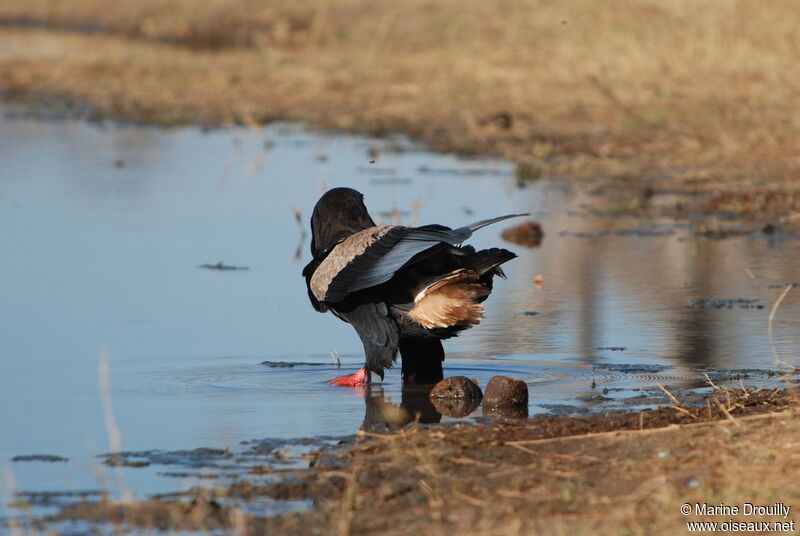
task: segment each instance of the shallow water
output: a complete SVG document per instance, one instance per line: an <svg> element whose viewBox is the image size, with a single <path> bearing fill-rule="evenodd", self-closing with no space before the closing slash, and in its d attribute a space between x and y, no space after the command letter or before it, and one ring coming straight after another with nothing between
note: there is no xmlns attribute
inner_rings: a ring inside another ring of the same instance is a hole
<svg viewBox="0 0 800 536"><path fill-rule="evenodd" d="M0 252L0 456L8 484L0 487L0 501L7 504L14 490L129 489L139 496L189 485L185 480L159 476L160 464L97 475L98 455L110 450L98 378L99 356L108 355L113 413L124 450L224 448L241 453L244 440L350 436L375 415L375 401L394 402L422 412L422 421L452 422L400 387L399 370L391 371L370 397L324 384L330 377L358 369L363 353L353 329L331 316L311 310L300 273L310 253L292 212L300 209L304 227L323 186L349 185L362 191L373 214L386 222L462 224L505 213L529 211L547 233L541 247L533 249L503 242L498 235L507 222L479 231L471 242L479 247L502 245L520 254L505 266L509 280L497 282L482 325L446 343L446 375L468 375L484 384L496 373L527 380L531 393L530 412L600 410L651 405L658 396L657 383L688 389L703 387L703 371L722 382L768 385L786 381L772 376L777 358L797 364L800 345L800 289L789 293L775 316L772 347L767 336L769 310L784 285L800 281L800 244L778 233L715 240L694 235L687 225L617 216L610 200L546 183L519 188L508 163L431 154L401 138L382 140L310 133L280 125L258 131L155 127L30 118L8 104L0 109ZM68 462L10 462L15 455L50 454L69 458ZM248 270L199 269L219 261ZM269 367L264 362L295 362L291 367ZM338 371L330 354L338 351L343 367ZM707 303L703 299L758 301ZM532 282L539 273L545 278L541 288Z"/></svg>

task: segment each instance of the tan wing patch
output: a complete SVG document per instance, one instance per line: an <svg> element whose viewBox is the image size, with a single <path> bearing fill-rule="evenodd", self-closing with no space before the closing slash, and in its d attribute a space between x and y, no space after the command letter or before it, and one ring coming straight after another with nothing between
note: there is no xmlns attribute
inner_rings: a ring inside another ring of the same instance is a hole
<svg viewBox="0 0 800 536"><path fill-rule="evenodd" d="M427 329L436 328L444 328L460 326L465 328L479 323L484 313L484 307L477 301L490 293L489 289L479 282L479 277L474 271L459 269L427 286L419 292L415 298L415 307L408 312L409 317Z"/></svg>
<svg viewBox="0 0 800 536"><path fill-rule="evenodd" d="M365 252L368 247L376 242L396 226L381 225L365 229L348 237L334 247L330 253L316 269L310 280L310 287L315 297L320 301L325 301L327 291L331 282L346 266L354 261L357 257Z"/></svg>

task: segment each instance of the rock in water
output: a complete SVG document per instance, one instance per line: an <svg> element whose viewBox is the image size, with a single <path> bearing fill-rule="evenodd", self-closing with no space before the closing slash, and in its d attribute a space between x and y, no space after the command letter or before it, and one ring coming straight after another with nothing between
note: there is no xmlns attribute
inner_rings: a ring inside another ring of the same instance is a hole
<svg viewBox="0 0 800 536"><path fill-rule="evenodd" d="M480 400L483 395L481 390L475 381L463 376L456 376L443 379L434 386L430 394L430 399L447 399L452 398L461 399Z"/></svg>
<svg viewBox="0 0 800 536"><path fill-rule="evenodd" d="M437 411L450 417L459 418L468 415L477 409L483 396L481 389L475 381L463 376L455 376L446 378L435 385L430 394L430 399Z"/></svg>
<svg viewBox="0 0 800 536"><path fill-rule="evenodd" d="M515 379L503 376L495 376L490 379L487 385L483 403L485 407L506 407L527 406L528 400L528 389L526 383Z"/></svg>
<svg viewBox="0 0 800 536"><path fill-rule="evenodd" d="M540 223L535 221L529 220L503 230L500 236L506 240L521 245L533 248L540 247L544 234Z"/></svg>

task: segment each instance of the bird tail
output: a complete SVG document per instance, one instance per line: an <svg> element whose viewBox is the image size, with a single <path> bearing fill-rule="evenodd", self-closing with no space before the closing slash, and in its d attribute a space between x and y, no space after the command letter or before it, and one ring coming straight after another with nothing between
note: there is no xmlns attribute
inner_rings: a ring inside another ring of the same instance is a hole
<svg viewBox="0 0 800 536"><path fill-rule="evenodd" d="M475 272L482 277L488 273L505 278L505 275L500 268L500 265L518 256L516 254L508 250L500 248L492 248L475 252L464 257L461 261L462 266Z"/></svg>
<svg viewBox="0 0 800 536"><path fill-rule="evenodd" d="M531 213L518 213L516 214L511 214L483 220L473 223L466 227L472 232L492 224L508 219L516 217L527 216Z"/></svg>
<svg viewBox="0 0 800 536"><path fill-rule="evenodd" d="M479 304L490 294L490 289L480 281L480 276L474 271L461 268L452 272L428 285L415 296L415 305L408 313L409 317L417 323L427 329L442 328L450 328L465 329L480 322L484 312L483 307Z"/></svg>

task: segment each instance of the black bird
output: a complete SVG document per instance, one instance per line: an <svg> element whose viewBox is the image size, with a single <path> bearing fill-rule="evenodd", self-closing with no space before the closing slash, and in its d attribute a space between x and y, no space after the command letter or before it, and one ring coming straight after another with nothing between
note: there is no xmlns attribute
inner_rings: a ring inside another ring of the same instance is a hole
<svg viewBox="0 0 800 536"><path fill-rule="evenodd" d="M325 193L316 204L311 219L312 240L311 245L312 260L303 270L311 303L318 312L329 311L353 326L364 344L366 365L355 374L334 379L331 383L353 386L370 382L370 372L384 378L384 369L392 367L399 351L402 357L402 374L405 381L425 383L443 379L442 364L444 353L441 341L479 323L484 311L481 304L491 292L493 276L506 277L499 265L517 256L508 250L497 248L476 251L474 247L461 245L474 231L496 222L525 214L514 214L481 221L454 230L438 224L415 227L376 224L369 215L360 192L349 188L334 188Z"/></svg>

